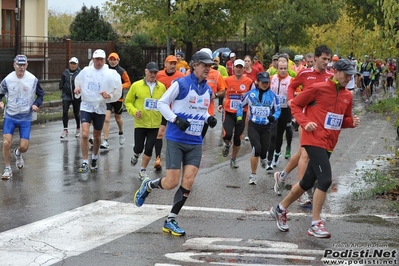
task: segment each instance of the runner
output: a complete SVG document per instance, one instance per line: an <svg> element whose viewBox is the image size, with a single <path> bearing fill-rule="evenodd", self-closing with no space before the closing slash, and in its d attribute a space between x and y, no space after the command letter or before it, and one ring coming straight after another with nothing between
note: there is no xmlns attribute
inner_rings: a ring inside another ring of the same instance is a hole
<svg viewBox="0 0 399 266"><path fill-rule="evenodd" d="M334 76L326 81L314 83L309 86L291 102L291 107L293 115L304 129L302 133L301 145L307 152L310 158L305 174L301 180L293 186L288 195L276 206L270 209L270 214L276 221L277 226L280 231L285 232L289 230L286 216L288 211L288 207L306 191L313 188L317 180L312 211L312 223L306 234L320 238L330 238L331 234L325 229L325 223L320 216L323 205L326 197L326 193L332 182L332 174L329 159L332 152L337 143L341 128L351 128L359 126L360 120L356 115L352 116L352 94L345 87L353 75L357 73L351 62L346 59L341 59L333 66Z"/></svg>

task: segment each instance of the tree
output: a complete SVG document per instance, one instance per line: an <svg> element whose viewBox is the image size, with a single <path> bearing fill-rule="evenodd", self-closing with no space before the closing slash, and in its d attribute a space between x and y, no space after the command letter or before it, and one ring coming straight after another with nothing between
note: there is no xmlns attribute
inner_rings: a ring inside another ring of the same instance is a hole
<svg viewBox="0 0 399 266"><path fill-rule="evenodd" d="M280 47L285 46L294 45L305 46L311 39L306 29L311 26L319 26L337 21L339 17L339 1L307 0L273 0L271 1L259 1L255 4L247 23L249 29L247 38L250 43L259 43L263 42L270 46L274 46L274 53L280 52Z"/></svg>
<svg viewBox="0 0 399 266"><path fill-rule="evenodd" d="M84 5L81 10L76 16L70 27L70 39L78 41L113 41L117 40L118 36L116 32L112 27L110 23L104 20L102 16L98 7L90 7L90 10Z"/></svg>
<svg viewBox="0 0 399 266"><path fill-rule="evenodd" d="M107 1L104 8L113 14L109 17L116 18L116 22L123 26L125 32L150 32L157 44L165 44L167 36L172 37L176 43L185 45L186 49L186 57L189 59L191 55L193 46L211 46L214 41L218 39L224 39L236 33L237 29L244 17L242 13L250 1L246 1L204 0L200 1L196 0L175 1L167 0L149 1L143 0L115 0L117 1Z"/></svg>
<svg viewBox="0 0 399 266"><path fill-rule="evenodd" d="M48 36L51 37L57 37L61 38L62 37L69 36L69 29L71 24L74 19L74 16L69 14L63 13L59 13L49 9L48 14Z"/></svg>

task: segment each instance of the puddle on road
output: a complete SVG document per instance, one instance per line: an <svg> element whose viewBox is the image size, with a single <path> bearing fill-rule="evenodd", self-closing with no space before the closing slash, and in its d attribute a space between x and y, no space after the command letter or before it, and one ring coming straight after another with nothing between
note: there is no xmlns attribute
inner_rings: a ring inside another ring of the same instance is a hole
<svg viewBox="0 0 399 266"><path fill-rule="evenodd" d="M327 196L327 200L324 209L329 213L340 214L348 211L347 209L347 205L350 205L351 198L354 191L360 187L366 185L362 178L365 173L372 170L382 170L386 168L388 164L387 158L394 158L394 154L390 154L386 155L371 156L369 160L361 160L356 162L356 168L351 171L346 175L340 176L333 178L333 183Z"/></svg>

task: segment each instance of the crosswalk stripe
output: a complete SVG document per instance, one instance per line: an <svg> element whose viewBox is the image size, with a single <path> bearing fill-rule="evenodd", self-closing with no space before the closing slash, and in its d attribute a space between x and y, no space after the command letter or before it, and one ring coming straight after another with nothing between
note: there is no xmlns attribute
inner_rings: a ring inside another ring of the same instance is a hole
<svg viewBox="0 0 399 266"><path fill-rule="evenodd" d="M139 208L130 203L126 203L107 201L99 201L80 207L46 219L0 233L0 260L3 265L17 266L21 265L51 265L72 256L76 256L85 252L112 241L127 234L134 232L159 219L166 216L168 212L167 209L160 209L154 208L150 205Z"/></svg>

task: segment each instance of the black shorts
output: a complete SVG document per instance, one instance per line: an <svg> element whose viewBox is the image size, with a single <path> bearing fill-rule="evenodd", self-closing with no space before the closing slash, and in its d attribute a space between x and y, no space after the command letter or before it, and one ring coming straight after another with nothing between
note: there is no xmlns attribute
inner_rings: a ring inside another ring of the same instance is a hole
<svg viewBox="0 0 399 266"><path fill-rule="evenodd" d="M123 102L117 101L116 102L108 103L106 104L107 108L107 110L111 111L112 113L112 107L114 110L115 114L122 114L123 108Z"/></svg>
<svg viewBox="0 0 399 266"><path fill-rule="evenodd" d="M104 123L105 119L105 114L99 114L92 112L81 111L80 113L81 119L81 123L92 123L95 130L97 130L101 131L103 128Z"/></svg>

